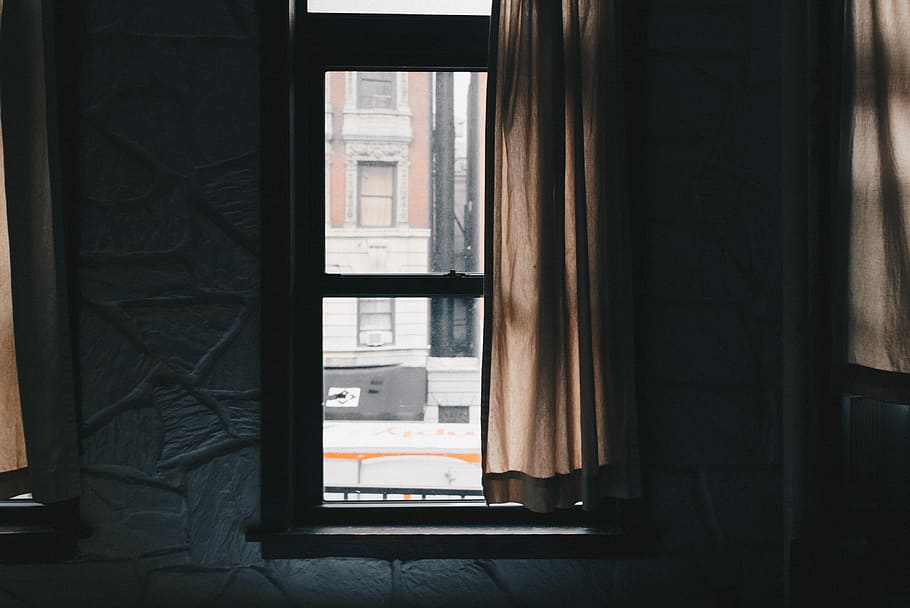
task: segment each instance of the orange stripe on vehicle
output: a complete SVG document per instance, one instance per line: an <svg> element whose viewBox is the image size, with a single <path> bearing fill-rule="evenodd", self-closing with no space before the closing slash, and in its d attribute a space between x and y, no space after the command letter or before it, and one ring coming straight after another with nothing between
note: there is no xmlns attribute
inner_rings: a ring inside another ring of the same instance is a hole
<svg viewBox="0 0 910 608"><path fill-rule="evenodd" d="M343 452L324 452L324 458L329 459L364 460L374 458L394 456L423 457L448 457L458 459L473 464L481 465L482 461L482 456L478 453L410 453L406 452L394 453L383 452L375 453Z"/></svg>

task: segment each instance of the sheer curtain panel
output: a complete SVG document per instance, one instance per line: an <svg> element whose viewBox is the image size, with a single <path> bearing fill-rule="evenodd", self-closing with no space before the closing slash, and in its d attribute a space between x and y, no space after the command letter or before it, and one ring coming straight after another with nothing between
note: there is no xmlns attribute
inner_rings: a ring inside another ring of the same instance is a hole
<svg viewBox="0 0 910 608"><path fill-rule="evenodd" d="M840 390L889 401L910 402L910 328L910 36L910 4L904 0L851 0L848 5L845 81L846 85L842 157L844 181L839 215L840 247L835 247L837 270L838 333L840 342L837 378Z"/></svg>
<svg viewBox="0 0 910 608"><path fill-rule="evenodd" d="M604 496L633 497L640 495L636 418L633 324L632 253L616 2L609 0L501 0L493 11L494 38L488 91L487 248L484 392L484 492L489 503L518 502L537 512L565 508L580 503L593 510Z"/></svg>
<svg viewBox="0 0 910 608"><path fill-rule="evenodd" d="M0 6L0 120L2 131L4 182L9 252L16 367L28 463L30 488L35 500L50 503L73 498L79 494L79 463L64 250L55 103L51 1L4 0Z"/></svg>

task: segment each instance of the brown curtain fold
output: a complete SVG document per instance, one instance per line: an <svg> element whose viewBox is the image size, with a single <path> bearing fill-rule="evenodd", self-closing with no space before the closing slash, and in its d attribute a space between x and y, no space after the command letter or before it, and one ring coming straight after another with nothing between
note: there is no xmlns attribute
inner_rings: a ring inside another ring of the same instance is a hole
<svg viewBox="0 0 910 608"><path fill-rule="evenodd" d="M838 214L841 247L835 247L838 311L839 349L835 379L841 391L856 392L884 400L910 402L909 383L905 374L910 373L910 201L910 36L910 4L904 0L851 0L848 14L844 146L841 175L845 177Z"/></svg>
<svg viewBox="0 0 910 608"><path fill-rule="evenodd" d="M0 28L0 112L5 180L6 216L8 224L10 272L18 384L29 468L30 488L36 501L55 502L75 497L79 492L79 460L68 312L56 124L51 7L49 1L5 0Z"/></svg>
<svg viewBox="0 0 910 608"><path fill-rule="evenodd" d="M27 459L25 449L16 365L12 302L10 286L9 244L6 214L6 200L4 187L2 138L0 140L0 499L11 497L28 490L23 483L27 476Z"/></svg>
<svg viewBox="0 0 910 608"><path fill-rule="evenodd" d="M537 512L570 507L580 501L592 510L604 496L631 497L640 495L634 374L632 260L618 29L615 4L612 0L502 0L494 11L494 52L488 89L487 270L483 403L484 411L484 492L489 503L518 502Z"/></svg>

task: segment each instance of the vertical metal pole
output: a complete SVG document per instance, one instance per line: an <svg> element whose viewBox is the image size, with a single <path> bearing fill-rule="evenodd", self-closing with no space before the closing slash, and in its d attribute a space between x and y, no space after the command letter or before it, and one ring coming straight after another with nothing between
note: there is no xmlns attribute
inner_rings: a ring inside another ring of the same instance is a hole
<svg viewBox="0 0 910 608"><path fill-rule="evenodd" d="M435 80L435 122L433 132L434 170L434 215L431 269L438 272L445 272L455 269L454 258L454 233L455 227L454 204L455 135L454 118L454 74L450 72L437 72ZM453 302L448 298L433 298L431 308L431 355L436 356L449 356L452 350Z"/></svg>

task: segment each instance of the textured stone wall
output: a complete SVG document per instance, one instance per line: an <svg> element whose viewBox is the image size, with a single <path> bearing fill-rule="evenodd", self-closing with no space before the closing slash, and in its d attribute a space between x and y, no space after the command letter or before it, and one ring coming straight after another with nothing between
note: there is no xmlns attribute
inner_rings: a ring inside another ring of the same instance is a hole
<svg viewBox="0 0 910 608"><path fill-rule="evenodd" d="M256 545L244 543L243 528L258 515L258 25L253 0L94 0L83 2L81 269L81 361L83 377L83 515L94 531L71 563L0 568L0 606L565 606L774 606L781 598L780 343L779 74L777 2L765 0L651 0L649 70L651 124L648 133L648 309L646 477L662 547L651 559L608 561L515 561L449 560L409 562L350 559L262 561Z"/></svg>

